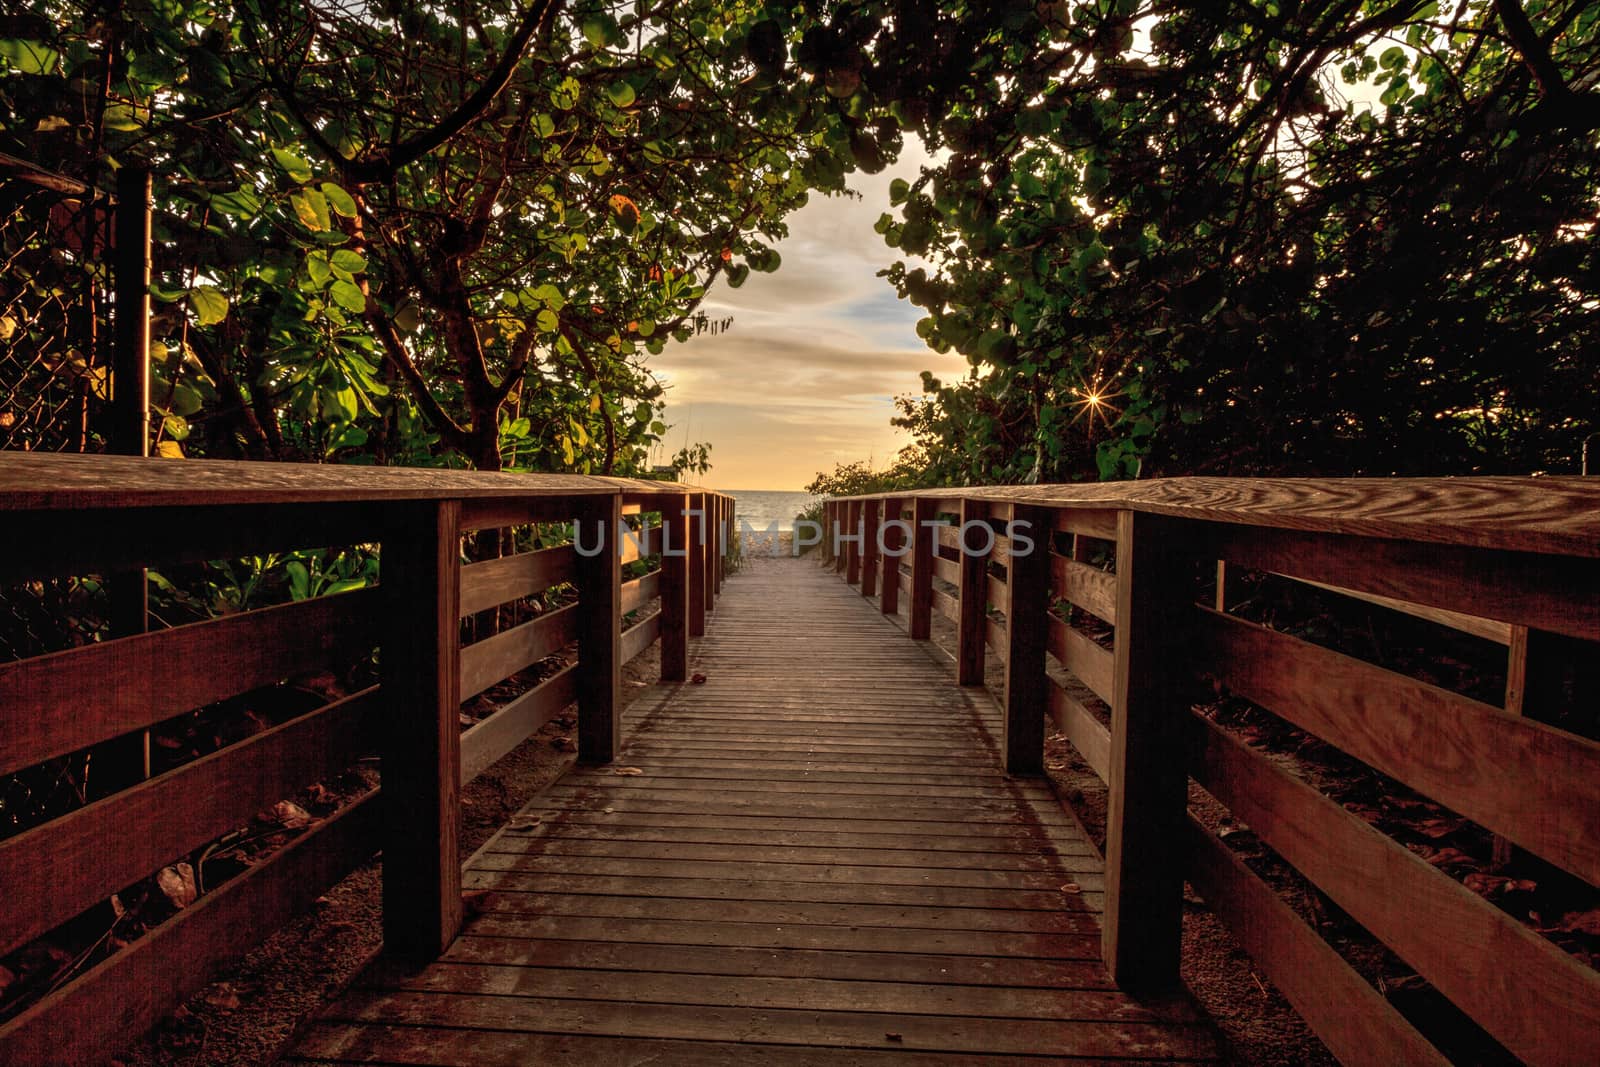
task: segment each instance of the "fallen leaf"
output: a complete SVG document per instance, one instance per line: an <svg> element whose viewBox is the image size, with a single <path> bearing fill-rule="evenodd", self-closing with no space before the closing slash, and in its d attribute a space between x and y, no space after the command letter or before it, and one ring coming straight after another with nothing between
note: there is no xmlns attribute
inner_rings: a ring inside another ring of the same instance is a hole
<svg viewBox="0 0 1600 1067"><path fill-rule="evenodd" d="M1571 933L1580 933L1600 937L1600 907L1589 911L1572 913L1564 918L1560 926L1561 930Z"/></svg>
<svg viewBox="0 0 1600 1067"><path fill-rule="evenodd" d="M109 901L114 915L117 920L122 919L126 914L126 909L118 894L113 894Z"/></svg>
<svg viewBox="0 0 1600 1067"><path fill-rule="evenodd" d="M6 990L16 981L17 977L15 973L4 966L0 966L0 997L4 996Z"/></svg>
<svg viewBox="0 0 1600 1067"><path fill-rule="evenodd" d="M542 822L542 816L521 816L514 818L507 824L507 829L514 832L529 832L539 827Z"/></svg>
<svg viewBox="0 0 1600 1067"><path fill-rule="evenodd" d="M576 746L571 738L562 736L554 738L551 742L552 747L560 751L566 752L575 750Z"/></svg>
<svg viewBox="0 0 1600 1067"><path fill-rule="evenodd" d="M1446 847L1423 857L1431 864L1437 866L1467 864L1476 866L1480 862L1472 856L1456 848Z"/></svg>
<svg viewBox="0 0 1600 1067"><path fill-rule="evenodd" d="M700 685L705 684L707 680L707 676L705 674L696 672L691 679L691 684Z"/></svg>
<svg viewBox="0 0 1600 1067"><path fill-rule="evenodd" d="M1080 885L1074 882L1070 882L1063 884L1060 888L1061 892L1074 895L1081 894L1082 890Z"/></svg>
<svg viewBox="0 0 1600 1067"><path fill-rule="evenodd" d="M643 770L637 767L622 767L614 768L612 774L622 776L639 776L644 774Z"/></svg>
<svg viewBox="0 0 1600 1067"><path fill-rule="evenodd" d="M226 983L221 983L209 989L201 996L202 1001L211 1007L222 1010L233 1010L239 1008L241 1004L240 998L230 985Z"/></svg>
<svg viewBox="0 0 1600 1067"><path fill-rule="evenodd" d="M194 902L198 895L193 868L188 862L181 862L173 866L165 867L156 876L158 886L176 908L182 909Z"/></svg>
<svg viewBox="0 0 1600 1067"><path fill-rule="evenodd" d="M307 811L291 801L284 800L275 804L272 810L274 819L287 829L296 829L309 825L312 820L310 815Z"/></svg>
<svg viewBox="0 0 1600 1067"><path fill-rule="evenodd" d="M903 1042L903 1035L897 1032L886 1032L885 1035L886 1040L893 1042Z"/></svg>

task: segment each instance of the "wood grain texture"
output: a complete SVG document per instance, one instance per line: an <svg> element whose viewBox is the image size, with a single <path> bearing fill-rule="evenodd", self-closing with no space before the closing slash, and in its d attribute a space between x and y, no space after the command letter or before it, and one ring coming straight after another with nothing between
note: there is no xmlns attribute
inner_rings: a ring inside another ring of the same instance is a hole
<svg viewBox="0 0 1600 1067"><path fill-rule="evenodd" d="M577 675L575 667L567 667L511 701L461 735L461 784L465 785L574 703L577 698Z"/></svg>
<svg viewBox="0 0 1600 1067"><path fill-rule="evenodd" d="M1005 683L1003 702L1002 762L1009 774L1035 774L1043 772L1044 727L1047 712L1046 629L1042 624L1049 601L1049 560L1042 542L1030 554L1011 554L1006 581L1001 590L1006 618ZM1024 505L1015 505L1012 520L1039 529L1047 529L1048 515L1046 510Z"/></svg>
<svg viewBox="0 0 1600 1067"><path fill-rule="evenodd" d="M614 759L621 742L621 638L618 624L621 595L621 564L613 540L622 522L619 498L592 502L579 520L592 533L597 525L604 533L604 549L590 556L579 555L577 563L578 601L576 619L576 638L578 642L578 687L579 699L578 750L580 761L604 764ZM707 601L709 605L711 584L707 583Z"/></svg>
<svg viewBox="0 0 1600 1067"><path fill-rule="evenodd" d="M619 657L624 665L642 654L659 638L661 627L661 614L658 610L641 619L621 635Z"/></svg>
<svg viewBox="0 0 1600 1067"><path fill-rule="evenodd" d="M1047 649L1059 664L1073 674L1106 703L1112 703L1115 674L1115 657L1113 652L1102 647L1055 615L1047 617Z"/></svg>
<svg viewBox="0 0 1600 1067"><path fill-rule="evenodd" d="M885 526L884 545L886 552L882 568L880 611L886 615L898 614L901 586L901 564L910 546L908 532L904 525L903 502L895 497L884 501L883 521Z"/></svg>
<svg viewBox="0 0 1600 1067"><path fill-rule="evenodd" d="M378 836L378 795L370 794L318 825L252 869L207 894L184 911L0 1027L0 1061L11 1067L53 1067L104 1062L109 1050L123 1049L213 978L224 964L243 955L267 933L280 928L373 854Z"/></svg>
<svg viewBox="0 0 1600 1067"><path fill-rule="evenodd" d="M1196 636L1200 662L1231 692L1266 707L1344 751L1592 883L1600 883L1600 744L1295 638L1230 616L1204 611Z"/></svg>
<svg viewBox="0 0 1600 1067"><path fill-rule="evenodd" d="M510 629L467 646L461 650L460 685L463 699L470 698L563 648L578 636L579 610L576 605L569 605L546 613Z"/></svg>
<svg viewBox="0 0 1600 1067"><path fill-rule="evenodd" d="M443 959L422 971L374 970L303 1036L295 1057L413 1062L606 1064L651 1056L664 1063L891 1063L1214 1062L1213 1038L1184 1003L1141 1003L1112 989L1097 959L1098 859L1044 785L1005 776L992 741L1001 714L985 690L957 687L945 667L831 572L803 559L766 562L728 582L714 632L694 650L701 686L662 686L636 700L620 767L577 770L525 809L538 825L498 834L467 865L477 907L463 936ZM752 757L755 748L789 758Z"/></svg>
<svg viewBox="0 0 1600 1067"><path fill-rule="evenodd" d="M104 455L62 455L27 452L0 453L0 499L8 510L62 508L78 510L112 508L204 505L350 503L361 501L391 502L441 499L532 500L542 497L610 495L619 491L604 479L572 475L492 473L444 469L228 461L192 459L178 465L166 460Z"/></svg>
<svg viewBox="0 0 1600 1067"><path fill-rule="evenodd" d="M383 918L385 950L403 959L432 960L454 940L462 919L459 859L461 654L459 649L460 503L419 503L393 509L383 542L383 621L380 671L390 721L383 732L384 828Z"/></svg>
<svg viewBox="0 0 1600 1067"><path fill-rule="evenodd" d="M1047 691L1050 713L1057 728L1078 751L1096 774L1109 785L1111 772L1111 732L1075 697L1060 685L1052 681Z"/></svg>
<svg viewBox="0 0 1600 1067"><path fill-rule="evenodd" d="M1504 552L1431 543L1378 540L1318 532L1266 530L1242 527L1190 525L1187 536L1201 552L1230 563L1476 617L1529 626L1588 640L1600 640L1600 561L1591 558Z"/></svg>
<svg viewBox="0 0 1600 1067"><path fill-rule="evenodd" d="M382 610L377 590L359 590L81 647L0 666L0 775L154 724L195 708L280 681L291 673L343 665L340 660L365 644L369 649Z"/></svg>
<svg viewBox="0 0 1600 1067"><path fill-rule="evenodd" d="M466 617L498 605L540 593L555 585L571 581L575 573L576 554L571 545L511 555L497 559L468 564L462 566L461 612Z"/></svg>
<svg viewBox="0 0 1600 1067"><path fill-rule="evenodd" d="M869 599L877 595L879 574L882 501L870 499L863 502L863 516L862 520L864 536L862 547L861 580L861 594Z"/></svg>
<svg viewBox="0 0 1600 1067"><path fill-rule="evenodd" d="M1393 950L1518 1057L1531 1064L1600 1063L1600 975L1512 917L1203 718L1194 715L1201 743L1190 769L1199 783L1366 929Z"/></svg>
<svg viewBox="0 0 1600 1067"><path fill-rule="evenodd" d="M1116 622L1116 580L1113 574L1051 552L1049 558L1052 588L1056 596L1063 598L1114 626Z"/></svg>
<svg viewBox="0 0 1600 1067"><path fill-rule="evenodd" d="M985 650L988 639L987 613L986 609L988 600L987 549L993 546L983 543L982 531L976 528L988 518L988 506L973 500L962 500L961 505L962 524L960 533L967 532L971 523L972 543L966 545L955 565L959 568L957 587L960 614L957 622L957 680L961 685L983 685L985 673Z"/></svg>
<svg viewBox="0 0 1600 1067"><path fill-rule="evenodd" d="M1125 511L1120 515L1117 544L1118 618L1113 690L1106 845L1107 877L1103 955L1115 981L1122 987L1146 991L1172 988L1178 981L1183 885L1182 858L1172 845L1182 839L1187 804L1184 759L1188 634L1172 621L1190 608L1191 596L1186 584L1189 558L1171 520Z"/></svg>
<svg viewBox="0 0 1600 1067"><path fill-rule="evenodd" d="M1396 1064L1446 1066L1449 1062L1280 898L1276 891L1254 874L1221 840L1191 817L1188 821L1188 879L1266 975L1341 1062L1349 1067L1392 1067Z"/></svg>
<svg viewBox="0 0 1600 1067"><path fill-rule="evenodd" d="M690 493L691 513L689 520L688 593L688 638L702 637L706 632L707 596L708 585L706 581L708 520L706 516L706 493Z"/></svg>
<svg viewBox="0 0 1600 1067"><path fill-rule="evenodd" d="M621 592L620 610L622 614L628 614L655 600L660 595L662 580L662 572L658 569L638 578L622 583Z"/></svg>
<svg viewBox="0 0 1600 1067"><path fill-rule="evenodd" d="M315 783L329 780L375 749L378 690L374 687L0 842L0 884L8 886L6 907L0 911L0 956L9 952L209 841L248 824L257 812Z"/></svg>
<svg viewBox="0 0 1600 1067"><path fill-rule="evenodd" d="M1580 477L1472 477L1439 479L1391 478L1304 479L1288 478L1172 478L1126 482L938 489L904 494L948 503L958 499L1039 504L1082 513L1126 510L1208 522L1510 550L1600 558L1600 486ZM1109 539L1109 529L1080 531Z"/></svg>
<svg viewBox="0 0 1600 1067"><path fill-rule="evenodd" d="M1512 624L1411 603L1406 601L1303 579L1294 579L1310 586L1402 613L1507 646L1511 640ZM1225 581L1218 589L1225 590ZM1219 568L1225 568L1224 564L1218 563ZM1218 573L1225 576L1225 569ZM1220 603L1217 610L1224 610Z"/></svg>

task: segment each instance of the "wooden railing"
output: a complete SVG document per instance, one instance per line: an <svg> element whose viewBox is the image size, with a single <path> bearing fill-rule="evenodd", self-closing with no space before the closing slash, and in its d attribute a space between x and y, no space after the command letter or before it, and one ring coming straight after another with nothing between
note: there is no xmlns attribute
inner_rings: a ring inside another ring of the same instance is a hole
<svg viewBox="0 0 1600 1067"><path fill-rule="evenodd" d="M1048 721L1108 786L1103 958L1121 986L1156 991L1177 983L1184 880L1189 881L1343 1063L1443 1063L1443 1056L1221 840L1187 811L1190 778L1515 1056L1533 1064L1600 1063L1600 973L1193 709L1194 682L1211 680L1586 883L1600 886L1600 743L1549 725L1560 658L1593 657L1600 637L1600 483L1544 478L1424 481L1178 480L1110 485L932 491L828 501L824 557L887 613L906 611L911 637L928 639L935 611L955 623L958 681L983 684L986 645L1004 662L1004 761L1010 773L1038 773ZM1290 577L1509 645L1508 700L1488 704L1221 611L1224 583L1208 598L1204 580L1227 569Z"/></svg>
<svg viewBox="0 0 1600 1067"><path fill-rule="evenodd" d="M0 957L249 821L258 812L377 753L383 786L347 806L0 1026L0 1064L92 1063L107 1058L380 849L383 855L385 949L406 957L430 959L450 944L461 923L460 787L576 701L580 760L609 762L620 742L620 666L659 641L664 680L685 678L690 637L702 634L722 578L730 498L683 485L598 478L0 454L0 499L9 550L0 559L0 585L327 546L375 545L382 565L378 587L290 603L0 664L0 777L152 727L186 712L378 651L379 683L0 841ZM462 565L463 537L471 532L536 523L575 523L579 543ZM462 701L575 642L576 661L463 733L459 726ZM575 601L462 648L461 619L562 585L571 586ZM626 515L659 515L654 526L616 542ZM659 568L624 584L622 564L659 556Z"/></svg>

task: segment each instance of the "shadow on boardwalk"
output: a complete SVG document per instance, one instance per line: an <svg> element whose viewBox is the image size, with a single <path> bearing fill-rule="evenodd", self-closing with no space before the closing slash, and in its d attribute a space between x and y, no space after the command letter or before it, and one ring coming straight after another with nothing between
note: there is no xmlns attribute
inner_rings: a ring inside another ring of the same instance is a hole
<svg viewBox="0 0 1600 1067"><path fill-rule="evenodd" d="M1006 778L996 762L996 708L985 690L957 688L947 670L851 589L804 558L766 560L729 582L695 658L704 685L660 686L633 704L628 747L616 766L578 770L556 784L468 861L466 883L476 905L463 934L442 960L417 973L380 964L303 1033L295 1060L483 1065L828 1063L957 1064L1208 1060L1216 1055L1211 1032L1184 1003L1141 1004L1111 986L1099 962L1100 860L1042 782Z"/></svg>

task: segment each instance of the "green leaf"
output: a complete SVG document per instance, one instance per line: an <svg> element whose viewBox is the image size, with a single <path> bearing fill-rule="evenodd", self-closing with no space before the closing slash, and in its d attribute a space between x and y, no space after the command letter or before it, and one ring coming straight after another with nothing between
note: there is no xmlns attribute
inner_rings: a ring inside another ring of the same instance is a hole
<svg viewBox="0 0 1600 1067"><path fill-rule="evenodd" d="M321 192L311 189L304 189L291 194L290 202L301 223L314 232L322 232L330 229L331 223L327 198Z"/></svg>
<svg viewBox="0 0 1600 1067"><path fill-rule="evenodd" d="M581 83L571 76L566 76L549 95L552 106L561 111L571 110L577 106L581 93Z"/></svg>
<svg viewBox="0 0 1600 1067"><path fill-rule="evenodd" d="M635 102L636 93L632 85L625 81L620 81L608 85L606 89L607 96L613 105L619 108L627 108Z"/></svg>
<svg viewBox="0 0 1600 1067"><path fill-rule="evenodd" d="M365 257L355 251L347 249L339 249L332 253L331 262L334 269L353 275L365 271L368 265Z"/></svg>
<svg viewBox="0 0 1600 1067"><path fill-rule="evenodd" d="M352 197L338 184L331 182L323 182L319 187L334 212L344 217L351 218L357 216L357 207Z"/></svg>
<svg viewBox="0 0 1600 1067"><path fill-rule="evenodd" d="M202 285L189 290L189 299L190 305L196 316L199 325L208 326L221 322L227 317L229 306L228 298L214 286Z"/></svg>
<svg viewBox="0 0 1600 1067"><path fill-rule="evenodd" d="M325 253L318 251L314 251L308 255L306 265L309 276L314 285L320 288L328 283L332 275L332 271Z"/></svg>
<svg viewBox="0 0 1600 1067"><path fill-rule="evenodd" d="M364 312L366 305L365 295L355 283L342 279L333 282L328 291L337 304L349 311L357 313Z"/></svg>
<svg viewBox="0 0 1600 1067"><path fill-rule="evenodd" d="M23 39L0 39L0 56L19 72L26 75L46 75L54 72L60 59L59 52L40 41Z"/></svg>
<svg viewBox="0 0 1600 1067"><path fill-rule="evenodd" d="M312 173L309 163L299 154L287 148L272 147L271 154L277 163L293 181L302 184L311 180Z"/></svg>
<svg viewBox="0 0 1600 1067"><path fill-rule="evenodd" d="M408 333L415 332L421 324L421 315L415 303L407 302L396 309L393 318L395 326L403 332Z"/></svg>
<svg viewBox="0 0 1600 1067"><path fill-rule="evenodd" d="M260 210L261 201L251 189L241 188L233 191L213 194L210 200L212 208L223 214L240 218L251 218Z"/></svg>

